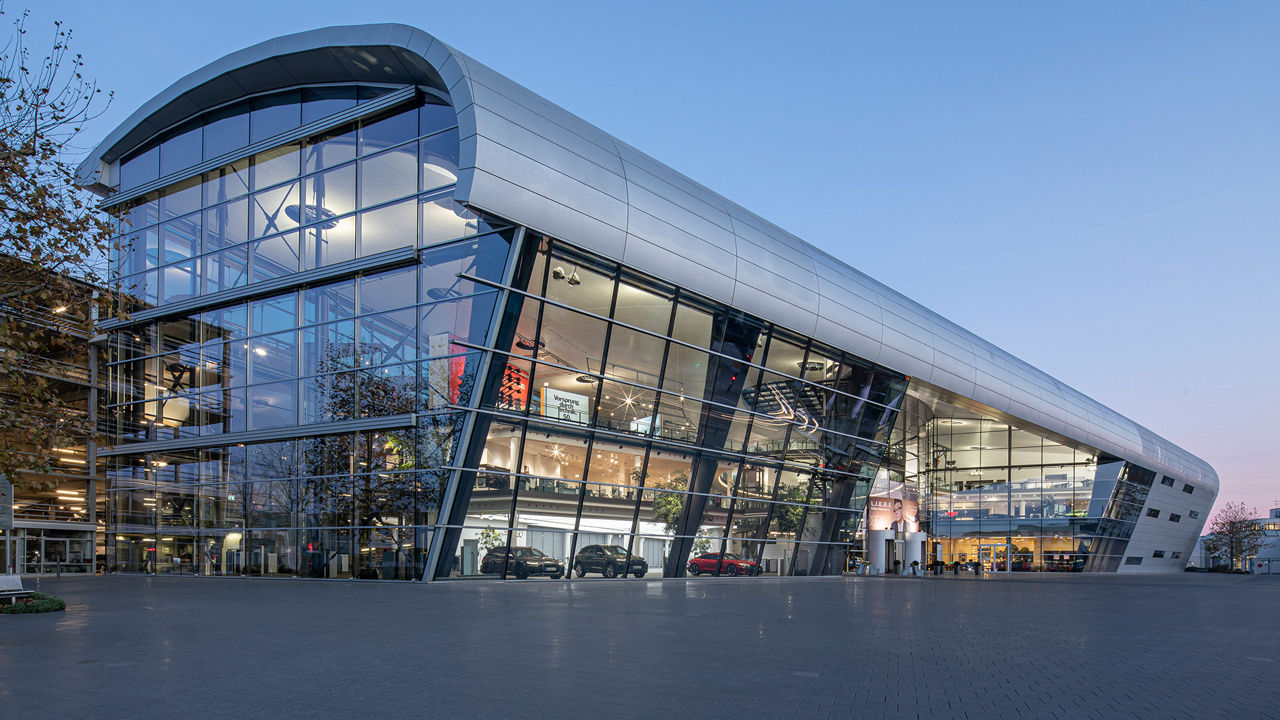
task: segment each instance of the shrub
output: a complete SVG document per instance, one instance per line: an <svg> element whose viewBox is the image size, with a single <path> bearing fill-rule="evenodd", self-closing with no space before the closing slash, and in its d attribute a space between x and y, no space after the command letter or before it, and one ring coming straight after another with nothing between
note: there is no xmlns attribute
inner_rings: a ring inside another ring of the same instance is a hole
<svg viewBox="0 0 1280 720"><path fill-rule="evenodd" d="M7 614L34 613L57 611L65 610L66 604L61 598L39 592L33 592L29 599L6 606L0 611Z"/></svg>

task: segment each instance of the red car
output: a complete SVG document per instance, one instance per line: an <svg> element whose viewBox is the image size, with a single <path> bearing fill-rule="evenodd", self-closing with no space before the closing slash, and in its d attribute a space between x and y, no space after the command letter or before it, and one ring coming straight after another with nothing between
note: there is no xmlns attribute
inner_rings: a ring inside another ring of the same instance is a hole
<svg viewBox="0 0 1280 720"><path fill-rule="evenodd" d="M699 575L705 573L715 574L719 565L719 573L732 576L743 575L757 575L761 574L761 568L755 561L747 560L734 553L724 553L722 559L721 553L706 553L691 559L688 564L687 569L691 575Z"/></svg>

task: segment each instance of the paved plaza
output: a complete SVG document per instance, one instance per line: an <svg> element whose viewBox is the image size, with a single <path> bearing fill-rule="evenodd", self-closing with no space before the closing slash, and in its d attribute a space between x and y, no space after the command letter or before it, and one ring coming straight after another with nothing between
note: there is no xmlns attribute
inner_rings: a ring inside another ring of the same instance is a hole
<svg viewBox="0 0 1280 720"><path fill-rule="evenodd" d="M729 578L436 583L431 585L111 576L39 579L39 589L65 597L68 612L0 617L0 717L7 720L196 718L1125 718L1280 718L1280 642L1274 618L1280 603L1280 578L1187 574L1151 577L1042 575L1001 579L955 578Z"/></svg>

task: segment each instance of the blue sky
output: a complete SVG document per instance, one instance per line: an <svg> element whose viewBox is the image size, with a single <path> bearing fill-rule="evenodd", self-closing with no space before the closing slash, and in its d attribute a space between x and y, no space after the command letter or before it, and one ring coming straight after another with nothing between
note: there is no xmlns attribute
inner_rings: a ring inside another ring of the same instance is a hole
<svg viewBox="0 0 1280 720"><path fill-rule="evenodd" d="M1280 383L1277 379L1280 248L1280 85L1280 4L1259 2L903 3L724 3L334 2L181 3L45 0L32 15L33 31L57 17L71 26L90 75L117 93L115 103L88 131L98 138L171 81L229 52L270 37L325 25L393 21L418 26L642 150L1209 460L1222 476L1221 502L1240 499L1264 512L1280 495L1267 450L1280 426Z"/></svg>

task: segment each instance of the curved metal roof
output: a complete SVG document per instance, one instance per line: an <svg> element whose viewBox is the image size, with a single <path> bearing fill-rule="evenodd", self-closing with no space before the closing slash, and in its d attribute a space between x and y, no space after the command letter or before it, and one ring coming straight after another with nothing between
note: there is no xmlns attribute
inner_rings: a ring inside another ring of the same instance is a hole
<svg viewBox="0 0 1280 720"><path fill-rule="evenodd" d="M101 168L182 119L247 94L312 82L370 81L419 83L447 90L458 114L461 143L458 201L562 239L904 373L959 398L967 398L1011 417L1217 492L1219 479L1209 464L1136 423L628 145L418 29L397 23L326 28L284 36L232 53L180 79L145 104L103 140L79 168L82 180L92 182Z"/></svg>

